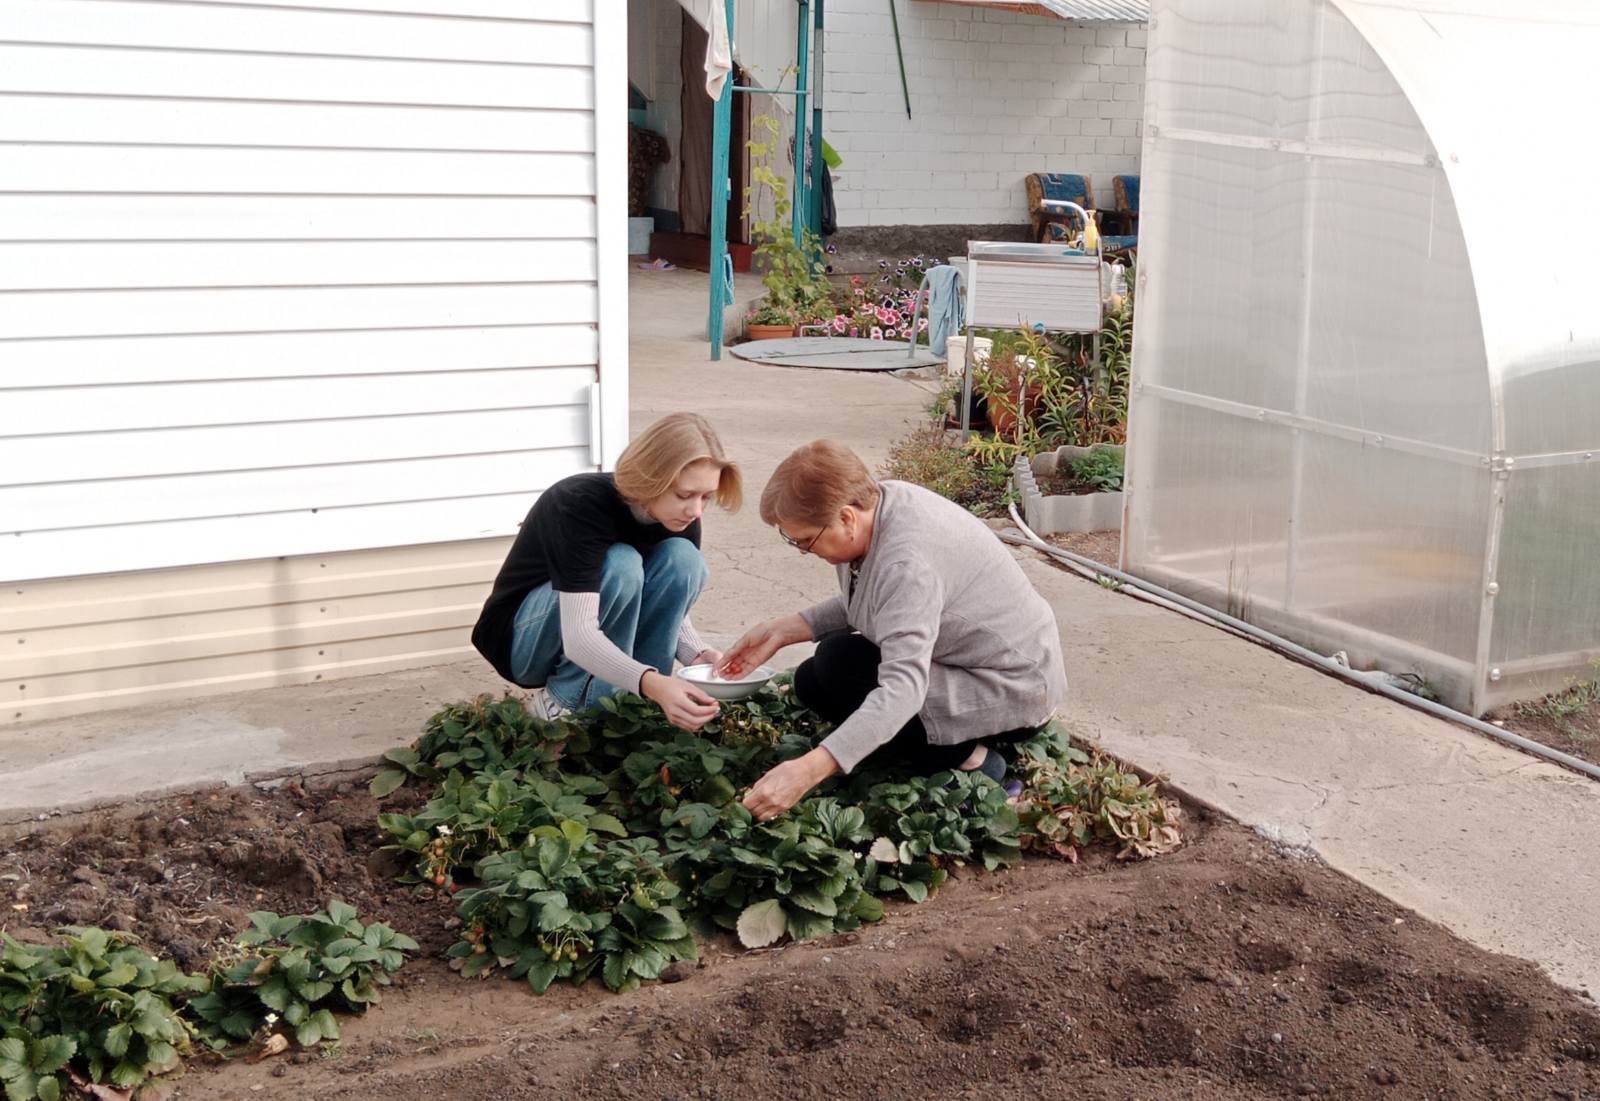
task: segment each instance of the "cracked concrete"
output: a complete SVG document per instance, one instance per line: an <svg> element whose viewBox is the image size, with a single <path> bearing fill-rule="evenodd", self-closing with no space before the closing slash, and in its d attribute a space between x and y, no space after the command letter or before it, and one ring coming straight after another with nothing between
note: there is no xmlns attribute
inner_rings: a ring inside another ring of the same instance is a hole
<svg viewBox="0 0 1600 1101"><path fill-rule="evenodd" d="M1026 571L1056 609L1072 691L1063 718L1076 733L1155 773L1285 845L1313 851L1333 866L1479 945L1535 960L1561 983L1600 992L1600 785L1349 685L1224 632L1058 570L1030 552L1017 551ZM246 781L349 772L410 737L438 704L502 687L482 662L472 662L41 723L0 732L0 822ZM741 513L708 517L706 544L713 577L694 618L709 641L727 643L749 624L823 598L833 590L832 571L785 546L758 520L758 494L774 466L794 445L821 434L844 440L873 462L926 410L931 384L883 376L756 366L731 358L711 365L696 334L705 310L704 277L682 271L634 275L631 390L635 426L670 411L692 407L708 414L745 468L748 501ZM806 652L798 646L778 657L790 665Z"/></svg>

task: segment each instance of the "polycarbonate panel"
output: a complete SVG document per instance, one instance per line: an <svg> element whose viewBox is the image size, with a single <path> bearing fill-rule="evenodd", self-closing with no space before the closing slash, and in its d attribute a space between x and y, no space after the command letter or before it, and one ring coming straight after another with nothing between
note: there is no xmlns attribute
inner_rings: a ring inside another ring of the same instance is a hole
<svg viewBox="0 0 1600 1101"><path fill-rule="evenodd" d="M1140 390L1131 419L1127 565L1321 650L1420 674L1456 705L1470 706L1483 617L1483 561L1490 524L1492 399L1473 274L1450 188L1425 129L1377 54L1332 2L1321 0L1164 0L1157 5L1147 71L1151 117L1145 144L1140 290L1134 371Z"/></svg>
<svg viewBox="0 0 1600 1101"><path fill-rule="evenodd" d="M1156 108L1162 127L1224 132L1249 138L1296 142L1314 138L1354 146L1424 155L1431 147L1381 59L1343 15L1327 3L1293 2L1265 5L1256 0L1169 0L1156 5L1159 14L1150 43L1149 64L1160 67L1160 83L1147 86L1146 101Z"/></svg>
<svg viewBox="0 0 1600 1101"><path fill-rule="evenodd" d="M1587 667L1588 657L1600 652L1600 583L1596 583L1600 551L1600 466L1592 463L1513 471L1506 481L1506 508L1496 580L1498 584L1489 654L1491 665L1504 666L1533 662L1550 669L1559 676L1595 672Z"/></svg>
<svg viewBox="0 0 1600 1101"><path fill-rule="evenodd" d="M1295 584L1289 610L1398 640L1405 646L1471 663L1475 660L1483 588L1482 565L1490 501L1490 475L1485 469L1302 432L1300 514L1295 525ZM1426 669L1397 670L1427 674Z"/></svg>
<svg viewBox="0 0 1600 1101"><path fill-rule="evenodd" d="M1523 457L1574 452L1573 459L1582 463L1584 454L1594 455L1590 462L1600 462L1600 359L1583 356L1572 357L1567 349L1556 349L1541 361L1524 361L1502 373L1506 455ZM1600 286L1595 289L1600 301Z"/></svg>
<svg viewBox="0 0 1600 1101"><path fill-rule="evenodd" d="M1284 599L1284 570L1288 531L1290 436L1284 428L1145 395L1137 400L1134 413L1139 433L1130 437L1131 498L1135 511L1126 535L1129 561L1187 579L1180 591L1244 619L1259 602L1280 606Z"/></svg>
<svg viewBox="0 0 1600 1101"><path fill-rule="evenodd" d="M1489 382L1470 268L1445 176L1439 168L1319 157L1314 160L1309 203L1314 239L1305 315L1308 319L1306 413L1313 418L1393 437L1420 440L1487 457L1491 435Z"/></svg>
<svg viewBox="0 0 1600 1101"><path fill-rule="evenodd" d="M1305 179L1304 166L1267 151L1178 142L1146 144L1142 186L1141 261L1156 262L1160 276L1141 286L1137 314L1140 368L1145 381L1258 406L1287 408L1293 401L1294 367L1299 348Z"/></svg>

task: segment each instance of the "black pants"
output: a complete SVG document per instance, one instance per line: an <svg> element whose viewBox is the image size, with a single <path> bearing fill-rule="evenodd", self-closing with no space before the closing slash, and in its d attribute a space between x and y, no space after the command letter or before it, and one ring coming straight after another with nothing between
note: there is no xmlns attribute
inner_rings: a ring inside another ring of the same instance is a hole
<svg viewBox="0 0 1600 1101"><path fill-rule="evenodd" d="M815 654L797 667L794 680L795 693L800 702L836 726L852 715L879 684L880 649L862 635L852 632L825 636L818 644ZM991 745L1019 740L1034 734L1034 728L1023 728L953 745L931 744L920 716L914 716L891 741L867 758L873 763L899 763L915 773L927 774L956 769L970 756L979 740Z"/></svg>

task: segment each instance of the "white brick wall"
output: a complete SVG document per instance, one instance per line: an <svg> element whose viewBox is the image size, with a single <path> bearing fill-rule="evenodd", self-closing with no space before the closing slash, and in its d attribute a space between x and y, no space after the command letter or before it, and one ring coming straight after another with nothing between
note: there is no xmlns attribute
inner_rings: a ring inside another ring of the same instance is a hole
<svg viewBox="0 0 1600 1101"><path fill-rule="evenodd" d="M830 0L827 8L824 135L844 159L834 190L840 225L1026 223L1027 215L1023 177L1034 171L1078 172L1090 176L1098 206L1113 206L1112 176L1139 171L1145 31L1138 25L1079 26L1055 19L920 0L896 0L913 116L906 119L888 9L883 0Z"/></svg>

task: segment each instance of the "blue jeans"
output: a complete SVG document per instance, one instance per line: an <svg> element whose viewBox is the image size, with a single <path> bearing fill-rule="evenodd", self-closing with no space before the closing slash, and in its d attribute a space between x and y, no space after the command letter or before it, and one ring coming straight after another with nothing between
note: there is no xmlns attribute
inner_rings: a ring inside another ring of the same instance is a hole
<svg viewBox="0 0 1600 1101"><path fill-rule="evenodd" d="M670 674L681 624L706 583L708 572L702 553L689 539L671 537L642 553L631 546L617 543L609 549L603 566L600 587L600 629L624 654L665 674ZM566 658L562 648L558 595L548 581L528 594L514 618L511 661L517 684L544 688L564 707L581 711L601 698L625 691L596 677Z"/></svg>

